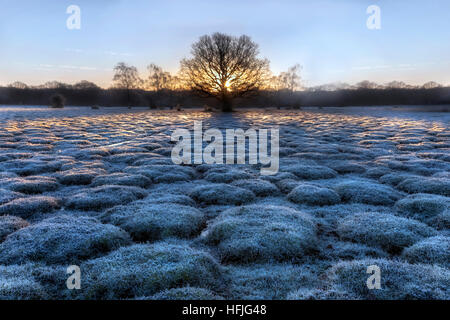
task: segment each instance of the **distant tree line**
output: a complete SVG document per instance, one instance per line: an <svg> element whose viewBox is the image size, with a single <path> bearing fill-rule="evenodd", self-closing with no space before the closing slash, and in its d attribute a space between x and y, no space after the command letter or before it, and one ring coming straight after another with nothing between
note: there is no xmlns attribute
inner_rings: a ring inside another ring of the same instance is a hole
<svg viewBox="0 0 450 320"><path fill-rule="evenodd" d="M351 106L374 105L419 105L450 104L450 88L431 81L421 86L413 86L397 81L382 85L368 81L363 81L355 85L340 83L304 88L300 74L302 66L296 65L276 76L271 73L268 60L259 58L258 45L247 36L234 37L226 34L216 33L203 36L192 45L191 58L181 60L181 68L177 74L173 75L153 63L147 67L148 75L145 79L141 77L136 67L120 62L114 68L113 84L109 89L104 89L89 81L82 81L72 85L54 81L38 86L29 86L21 82L15 82L6 87L0 87L0 104L19 105L52 105L59 108L61 104L80 106L146 106L152 109L161 108L185 107L206 105L219 108L223 111L230 111L235 107L270 107L299 109L303 106Z"/></svg>
<svg viewBox="0 0 450 320"><path fill-rule="evenodd" d="M128 90L112 88L108 89L97 88L76 88L72 86L64 86L56 88L18 88L10 87L0 87L0 105L50 105L51 98L56 94L62 95L65 99L66 105L81 106L144 106L152 109L163 108L172 108L178 105L185 107L200 107L206 105L221 108L220 102L211 97L203 97L190 90L172 90L150 91L139 89L132 89ZM286 91L262 90L246 98L237 98L234 103L234 107L258 107L299 108L305 106L351 106L394 105L431 105L450 104L450 87L437 87L428 89L423 88L403 89L392 88L378 89L366 89L362 88L356 89L320 90Z"/></svg>

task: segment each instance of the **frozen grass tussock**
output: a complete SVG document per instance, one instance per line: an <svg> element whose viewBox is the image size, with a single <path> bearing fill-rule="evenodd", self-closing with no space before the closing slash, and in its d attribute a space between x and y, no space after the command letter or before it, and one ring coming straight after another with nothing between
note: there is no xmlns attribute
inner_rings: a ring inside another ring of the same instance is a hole
<svg viewBox="0 0 450 320"><path fill-rule="evenodd" d="M171 183L179 181L189 181L195 177L195 171L192 167L173 165L143 165L138 167L134 166L128 167L124 169L124 172L144 175L148 178L154 183Z"/></svg>
<svg viewBox="0 0 450 320"><path fill-rule="evenodd" d="M11 201L17 199L21 197L25 197L25 195L17 192L11 191L6 189L0 188L0 205Z"/></svg>
<svg viewBox="0 0 450 320"><path fill-rule="evenodd" d="M205 175L204 179L210 182L219 183L229 183L233 181L238 180L250 179L252 176L248 173L242 170L232 169L224 167L218 167L220 168L212 169L208 170Z"/></svg>
<svg viewBox="0 0 450 320"><path fill-rule="evenodd" d="M291 291L296 289L300 286L312 288L318 286L317 275L318 270L315 266L304 264L300 265L284 264L252 264L250 265L229 267L228 274L232 280L230 286L230 299L238 299L252 300L257 299L270 300L274 300L286 299L287 294Z"/></svg>
<svg viewBox="0 0 450 320"><path fill-rule="evenodd" d="M429 194L414 194L402 199L397 202L395 206L398 212L407 217L413 218L421 221L425 222L429 219L434 217L442 213L446 210L450 209L450 198L442 196Z"/></svg>
<svg viewBox="0 0 450 320"><path fill-rule="evenodd" d="M37 213L47 213L60 208L61 206L61 201L57 198L46 196L31 196L29 197L16 199L0 206L0 215L9 215L18 216L23 218L27 218L32 216Z"/></svg>
<svg viewBox="0 0 450 320"><path fill-rule="evenodd" d="M278 188L273 184L271 182L259 179L249 179L247 180L238 180L231 183L231 185L246 189L252 191L255 195L259 197L274 196L278 194L279 192Z"/></svg>
<svg viewBox="0 0 450 320"><path fill-rule="evenodd" d="M92 184L94 187L105 185L119 185L134 186L142 188L148 188L151 184L151 180L145 176L140 174L113 173L109 175L100 175L93 179Z"/></svg>
<svg viewBox="0 0 450 320"><path fill-rule="evenodd" d="M161 192L151 192L145 199L145 200L149 205L154 204L160 204L164 203L173 204L179 204L181 205L195 207L196 205L195 201L191 198L188 196L180 194L169 194Z"/></svg>
<svg viewBox="0 0 450 320"><path fill-rule="evenodd" d="M255 194L251 191L238 187L225 184L211 184L207 185L201 186L194 188L190 195L194 200L203 204L209 205L213 204L226 205L231 204L236 205L240 205L248 203L254 200Z"/></svg>
<svg viewBox="0 0 450 320"><path fill-rule="evenodd" d="M339 261L340 260L353 260L369 258L383 258L388 257L388 253L379 248L375 247L368 246L363 244L344 241L337 241L333 239L329 241L324 241L323 246L325 247L321 250L321 254L329 260Z"/></svg>
<svg viewBox="0 0 450 320"><path fill-rule="evenodd" d="M422 223L415 220L399 217L384 213L370 212L365 213L357 213L344 218L340 222L337 228L337 232L342 239L348 240L369 245L383 248L391 252L398 252L405 247L407 247L427 237L436 235L437 233L434 229Z"/></svg>
<svg viewBox="0 0 450 320"><path fill-rule="evenodd" d="M22 228L29 226L29 223L25 220L19 217L11 216L0 216L0 242L4 241L7 236L12 233Z"/></svg>
<svg viewBox="0 0 450 320"><path fill-rule="evenodd" d="M41 194L41 193L54 191L58 189L60 185L58 183L55 178L44 176L29 176L26 178L14 178L6 179L0 183L0 187L4 187L16 192L27 194Z"/></svg>
<svg viewBox="0 0 450 320"><path fill-rule="evenodd" d="M297 259L307 255L311 250L315 249L317 244L316 231L316 226L311 216L296 210L287 207L275 206L252 205L243 207L232 208L222 213L208 228L205 235L205 242L216 246L221 257L222 261L236 262L271 261L279 261Z"/></svg>
<svg viewBox="0 0 450 320"><path fill-rule="evenodd" d="M340 202L340 195L333 190L326 188L321 187L314 185L301 183L290 192L287 197L291 201L298 204L319 205L321 206L326 205L332 205L336 204Z"/></svg>
<svg viewBox="0 0 450 320"><path fill-rule="evenodd" d="M420 265L416 265L383 259L369 259L367 260L359 260L347 262L341 262L332 267L329 273L329 281L334 290L344 292L353 299L385 299L389 300L406 299L442 299L446 300L450 299L450 270L436 266ZM371 275L367 273L367 268L373 265L380 267L381 281L381 289L370 289L366 286L367 278Z"/></svg>
<svg viewBox="0 0 450 320"><path fill-rule="evenodd" d="M137 187L127 186L106 185L83 190L79 192L67 199L66 204L67 208L89 211L87 210L99 211L116 205L120 205L144 198L148 194L145 190Z"/></svg>
<svg viewBox="0 0 450 320"><path fill-rule="evenodd" d="M334 189L341 197L343 201L369 204L376 205L393 205L400 197L399 193L395 191L395 190L388 186L375 183L367 181L359 180L348 180L350 181L345 181L336 185Z"/></svg>
<svg viewBox="0 0 450 320"><path fill-rule="evenodd" d="M140 297L149 296L168 289L190 286L216 290L221 287L221 273L220 268L216 261L207 253L193 249L183 243L175 244L161 242L153 244L139 244L127 247L123 247L103 257L88 261L81 266L86 275L83 292L81 292L82 298L111 299Z"/></svg>
<svg viewBox="0 0 450 320"><path fill-rule="evenodd" d="M450 237L446 236L438 236L425 239L404 250L402 254L405 259L411 263L434 264L438 264L444 266L448 269L450 268Z"/></svg>
<svg viewBox="0 0 450 320"><path fill-rule="evenodd" d="M100 174L105 172L101 170L77 169L71 169L71 170L60 172L58 179L61 184L68 185L86 185L90 184L95 177Z"/></svg>
<svg viewBox="0 0 450 320"><path fill-rule="evenodd" d="M107 211L102 217L102 221L116 225L130 233L134 240L139 241L153 241L170 237L187 238L199 233L206 221L202 212L192 207L178 204L164 203L156 204L145 200L141 200L125 206L117 206Z"/></svg>
<svg viewBox="0 0 450 320"><path fill-rule="evenodd" d="M446 196L450 196L450 179L443 178L422 177L418 178L410 178L406 179L400 183L396 186L401 190L410 193L428 193Z"/></svg>
<svg viewBox="0 0 450 320"><path fill-rule="evenodd" d="M130 244L130 237L126 232L117 227L110 225L105 225L92 218L84 217L63 216L49 218L43 221L21 229L8 236L5 241L0 244L0 264L19 264L28 261L44 262L50 264L78 263L81 260L99 255L121 246Z"/></svg>
<svg viewBox="0 0 450 320"><path fill-rule="evenodd" d="M4 266L0 265L0 300L36 300L49 299L50 297L42 285L35 279L31 273L32 270L26 266L16 265Z"/></svg>
<svg viewBox="0 0 450 320"><path fill-rule="evenodd" d="M293 173L298 177L302 179L308 180L329 179L337 177L337 172L330 168L325 166L311 165L303 165L297 164L295 165L288 165L280 168L280 170L287 172Z"/></svg>

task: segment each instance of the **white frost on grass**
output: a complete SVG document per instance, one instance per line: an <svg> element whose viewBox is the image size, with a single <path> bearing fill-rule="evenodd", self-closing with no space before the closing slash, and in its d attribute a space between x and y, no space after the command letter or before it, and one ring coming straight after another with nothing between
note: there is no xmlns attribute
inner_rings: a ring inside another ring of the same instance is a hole
<svg viewBox="0 0 450 320"><path fill-rule="evenodd" d="M369 212L371 213L357 213L344 218L340 221L336 231L342 239L353 241L359 243L363 243L371 246L380 247L394 253L419 241L425 238L438 234L434 229L418 221L383 213Z"/></svg>
<svg viewBox="0 0 450 320"><path fill-rule="evenodd" d="M116 299L149 296L167 289L190 286L195 287L215 289L220 288L222 276L219 265L208 253L191 248L183 243L175 244L161 242L153 244L139 244L121 248L103 257L88 261L82 264L85 275L84 288L80 294L83 299Z"/></svg>
<svg viewBox="0 0 450 320"><path fill-rule="evenodd" d="M120 228L110 225L104 225L92 218L84 217L75 217L62 215L51 218L21 229L8 236L5 241L0 244L0 264L20 264L29 261L43 262L50 264L65 264L63 263L78 264L81 260L101 254L124 245L129 245L131 241L128 234Z"/></svg>
<svg viewBox="0 0 450 320"><path fill-rule="evenodd" d="M308 254L317 247L316 226L311 216L287 207L253 205L229 209L215 219L208 228L204 236L206 243L216 246L222 261L233 262L252 262L256 261L263 262L292 260L299 259Z"/></svg>

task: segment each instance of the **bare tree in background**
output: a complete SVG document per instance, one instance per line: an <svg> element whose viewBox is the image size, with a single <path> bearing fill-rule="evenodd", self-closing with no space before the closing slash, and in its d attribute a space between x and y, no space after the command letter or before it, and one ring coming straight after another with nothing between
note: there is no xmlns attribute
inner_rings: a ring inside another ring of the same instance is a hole
<svg viewBox="0 0 450 320"><path fill-rule="evenodd" d="M282 90L286 90L292 93L293 92L302 88L302 86L300 72L302 68L299 64L296 64L288 69L286 72L282 72L278 77L279 86L280 86Z"/></svg>
<svg viewBox="0 0 450 320"><path fill-rule="evenodd" d="M149 72L149 76L147 80L147 88L154 91L159 92L165 89L169 89L172 81L172 77L170 73L169 72L165 72L162 68L154 64L150 64L147 68Z"/></svg>
<svg viewBox="0 0 450 320"><path fill-rule="evenodd" d="M300 99L295 97L295 91L302 89L302 84L301 79L300 72L302 68L298 63L287 70L287 71L281 73L277 76L272 76L268 82L266 88L268 91L273 104L277 104L279 109L283 105L289 105L297 109L301 108L300 107Z"/></svg>
<svg viewBox="0 0 450 320"><path fill-rule="evenodd" d="M172 80L173 80L171 75L169 72L165 72L162 68L154 64L150 64L147 68L149 72L149 75L146 82L146 89L150 90L155 92L154 97L150 99L150 108L156 108L156 103L160 103L161 98L164 91L170 90Z"/></svg>
<svg viewBox="0 0 450 320"><path fill-rule="evenodd" d="M127 101L128 107L130 107L131 97L131 92L135 89L139 89L142 84L142 80L140 78L136 67L132 66L128 66L126 63L120 62L114 67L115 74L113 78L114 86L117 88L126 90L127 96Z"/></svg>
<svg viewBox="0 0 450 320"><path fill-rule="evenodd" d="M214 97L220 101L222 105L222 111L232 111L232 103L233 99L237 98L256 91L264 85L268 71L269 62L265 59L257 59L259 53L258 46L246 34L239 37L235 37L219 33L215 33L211 36L207 35L201 37L198 42L193 43L191 52L194 58L181 60L181 73L189 88L197 92L205 95Z"/></svg>
<svg viewBox="0 0 450 320"><path fill-rule="evenodd" d="M425 89L429 89L438 88L442 87L442 85L436 82L432 81L428 82L424 84L423 84L422 88Z"/></svg>
<svg viewBox="0 0 450 320"><path fill-rule="evenodd" d="M24 83L19 81L16 81L7 86L11 88L22 89L27 89L29 88L28 85Z"/></svg>

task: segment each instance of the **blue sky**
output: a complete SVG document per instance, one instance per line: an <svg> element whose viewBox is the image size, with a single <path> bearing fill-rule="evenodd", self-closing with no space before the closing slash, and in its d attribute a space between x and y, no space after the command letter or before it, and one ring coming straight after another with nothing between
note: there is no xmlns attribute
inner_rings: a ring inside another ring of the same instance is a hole
<svg viewBox="0 0 450 320"><path fill-rule="evenodd" d="M123 61L137 66L144 77L148 63L155 63L172 72L177 72L180 59L189 56L190 46L202 35L218 31L236 35L247 34L260 45L261 56L270 59L272 70L277 73L296 63L302 64L304 83L308 86L336 82L355 83L366 79L382 83L398 80L417 85L431 80L450 85L450 1L446 0L319 0L309 1L295 0L277 1L255 0L224 1L206 0L176 0L154 1L132 0L0 0L0 86L19 80L33 85L55 80L71 83L86 79L105 87L111 84L112 69L117 62ZM67 7L72 4L81 7L81 30L70 30L66 28ZM367 15L366 10L369 5L378 5L381 9L381 30L369 30L366 26Z"/></svg>

